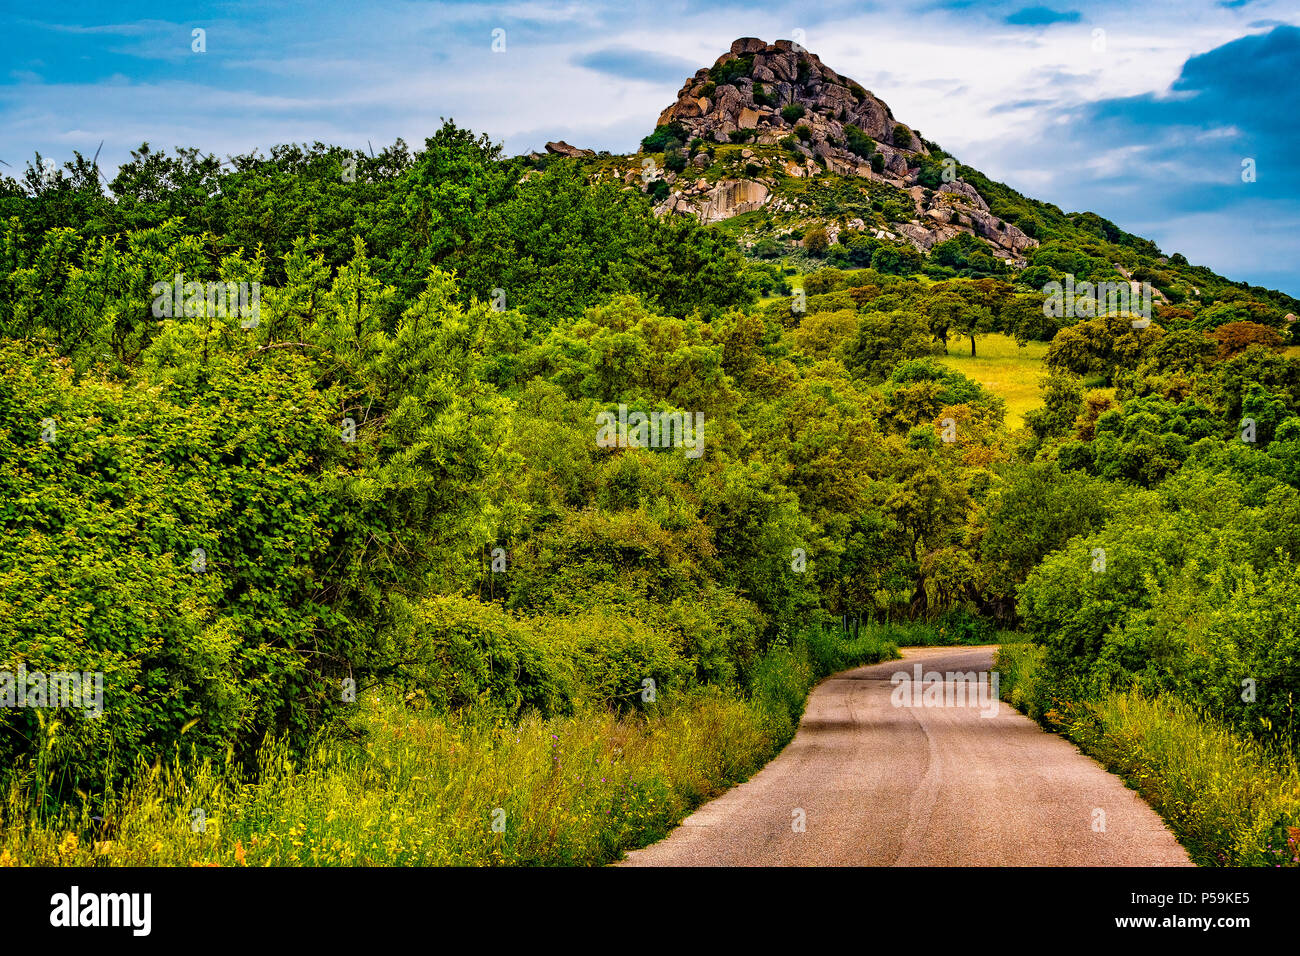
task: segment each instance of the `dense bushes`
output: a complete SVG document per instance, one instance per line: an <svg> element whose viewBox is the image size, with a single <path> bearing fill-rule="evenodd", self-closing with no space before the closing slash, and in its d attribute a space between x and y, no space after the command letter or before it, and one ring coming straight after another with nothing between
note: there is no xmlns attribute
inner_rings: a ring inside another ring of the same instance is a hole
<svg viewBox="0 0 1300 956"><path fill-rule="evenodd" d="M622 608L600 608L531 617L513 616L496 604L469 598L437 596L420 603L400 633L404 685L442 711L482 706L497 709L514 718L527 708L546 714L570 713L577 707L597 704L632 710L658 695L683 691L695 678L695 664L677 630L652 625Z"/></svg>
<svg viewBox="0 0 1300 956"><path fill-rule="evenodd" d="M547 715L571 711L577 691L571 663L524 623L510 616L497 605L464 598L437 595L419 604L399 631L405 685L443 711L479 705L500 708L513 717L529 706Z"/></svg>
<svg viewBox="0 0 1300 956"><path fill-rule="evenodd" d="M1297 646L1300 642L1300 620L1295 609L1300 541L1293 522L1300 511L1300 494L1285 485L1248 484L1233 475L1201 466L1187 468L1161 485L1158 493L1134 494L1101 529L1075 538L1030 573L1021 593L1021 609L1027 625L1046 649L1046 674L1071 695L1086 698L1135 686L1149 692L1167 692L1205 708L1211 715L1243 732L1291 745L1296 733Z"/></svg>
<svg viewBox="0 0 1300 956"><path fill-rule="evenodd" d="M594 706L547 718L532 710L506 725L496 707L476 707L448 713L421 706L419 700L357 699L363 741L342 741L302 758L274 742L262 749L252 775L229 763L163 762L155 770L143 765L134 786L96 801L44 805L42 781L7 789L0 800L0 860L34 865L117 866L209 864L231 866L450 865L599 865L657 840L701 802L746 779L777 753L794 731L811 685L827 672L895 657L895 648L875 638L846 641L833 634L812 632L766 651L758 668L761 677L740 696L709 687L658 695L632 712ZM103 832L96 817L112 821L113 840L92 839ZM193 829L194 810L202 810L210 825ZM503 831L492 829L496 812L503 814Z"/></svg>
<svg viewBox="0 0 1300 956"><path fill-rule="evenodd" d="M978 277L1004 274L1006 270L1004 264L993 256L988 246L973 236L963 233L951 239L936 244L931 250L930 261L936 265L948 267L958 274Z"/></svg>
<svg viewBox="0 0 1300 956"><path fill-rule="evenodd" d="M251 364L234 358L211 365L200 387L134 387L91 381L75 384L66 363L45 352L5 343L0 361L0 528L6 541L0 559L0 670L102 671L106 719L61 711L59 732L41 733L36 709L0 709L0 748L7 767L35 740L54 748L46 759L65 770L71 786L101 772L107 754L163 753L181 739L208 751L255 745L267 730L302 732L335 708L326 679L356 639L363 608L343 611L322 629L322 575L331 551L332 528L349 521L344 501L322 480L347 468L330 395L314 390L304 361L283 351Z"/></svg>
<svg viewBox="0 0 1300 956"><path fill-rule="evenodd" d="M89 376L75 384L66 363L38 349L6 342L0 393L3 421L0 484L7 485L0 517L9 546L0 551L0 602L11 611L0 622L0 661L52 670L85 669L105 672L105 704L115 719L63 727L55 753L74 785L81 775L104 772L106 747L119 756L166 751L181 736L200 750L251 752L267 732L285 733L299 746L337 710L344 676L365 684L395 667L385 634L397 595L413 581L467 579L456 567L473 542L464 535L480 510L492 444L501 441L500 403L475 380L474 341L491 312L460 312L451 280L437 275L388 337L375 327L377 289L361 257L319 294L314 321L293 328L294 348L252 347L222 334L206 338L208 316L166 320L144 354L143 372L129 386ZM255 343L290 324L289 294L271 297L259 327L240 332ZM0 719L37 737L33 711L4 709ZM340 359L351 368L346 381L333 377ZM441 431L437 444L417 439ZM292 263L290 291L300 278ZM325 367L316 359L329 346Z"/></svg>

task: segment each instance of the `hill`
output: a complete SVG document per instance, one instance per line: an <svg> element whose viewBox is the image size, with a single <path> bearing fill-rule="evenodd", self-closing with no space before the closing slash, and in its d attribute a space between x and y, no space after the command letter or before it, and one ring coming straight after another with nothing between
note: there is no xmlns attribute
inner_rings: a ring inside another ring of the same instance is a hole
<svg viewBox="0 0 1300 956"><path fill-rule="evenodd" d="M715 62L687 78L635 155L601 156L560 143L547 144L552 155L530 154L528 162L539 169L558 157L576 157L596 179L615 179L650 196L658 214L690 215L706 224L716 224L755 261L778 261L804 271L824 264L842 268L871 266L883 273L934 277L998 277L1035 291L1068 275L1085 282L1150 283L1155 303L1200 312L1222 305L1197 326L1207 330L1230 321L1260 321L1285 330L1300 310L1300 301L1282 293L1230 280L1185 260L1093 213L1065 213L1056 206L1031 199L966 165L896 117L887 103L792 41L739 38Z"/></svg>

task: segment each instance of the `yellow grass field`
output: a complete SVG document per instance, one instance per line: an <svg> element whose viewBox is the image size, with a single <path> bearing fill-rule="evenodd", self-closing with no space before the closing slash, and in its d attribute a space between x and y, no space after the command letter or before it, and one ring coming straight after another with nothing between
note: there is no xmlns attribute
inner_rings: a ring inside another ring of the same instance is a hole
<svg viewBox="0 0 1300 956"><path fill-rule="evenodd" d="M1007 404L1007 427L1013 429L1021 427L1026 412L1041 405L1040 380L1047 371L1043 362L1048 346L1046 342L1030 342L1021 348L1013 337L997 332L979 337L976 344L977 356L973 359L969 353L969 340L952 338L948 345L949 355L940 359L944 364L963 373L1005 400Z"/></svg>

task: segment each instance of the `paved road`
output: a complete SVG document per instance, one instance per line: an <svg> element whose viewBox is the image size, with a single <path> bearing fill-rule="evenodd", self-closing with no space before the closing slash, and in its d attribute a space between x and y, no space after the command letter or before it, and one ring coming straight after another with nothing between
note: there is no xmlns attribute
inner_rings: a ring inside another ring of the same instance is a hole
<svg viewBox="0 0 1300 956"><path fill-rule="evenodd" d="M1191 865L1187 855L1154 811L1118 779L1063 738L1047 733L1004 702L991 717L980 713L989 709L949 698L948 706L894 706L892 675L923 665L923 673L989 671L994 647L920 648L904 650L904 660L862 667L832 676L815 688L795 738L778 757L748 781L699 809L663 841L629 854L622 865L868 865L875 866L974 865ZM959 681L944 684L951 694ZM801 812L804 831L797 832Z"/></svg>

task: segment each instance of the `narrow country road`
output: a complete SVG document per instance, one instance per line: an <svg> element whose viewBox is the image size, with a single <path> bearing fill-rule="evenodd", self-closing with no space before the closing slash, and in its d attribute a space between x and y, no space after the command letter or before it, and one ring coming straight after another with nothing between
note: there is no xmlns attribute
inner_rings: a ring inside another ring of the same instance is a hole
<svg viewBox="0 0 1300 956"><path fill-rule="evenodd" d="M891 676L921 664L924 672L989 672L995 647L905 648L903 659L844 671L815 687L795 738L780 755L748 781L698 809L662 842L628 854L622 865L770 866L775 865L963 866L1040 865L1117 866L1191 865L1187 855L1155 812L1117 778L1064 739L1047 733L1003 702L992 716L981 716L981 705L894 706Z"/></svg>

